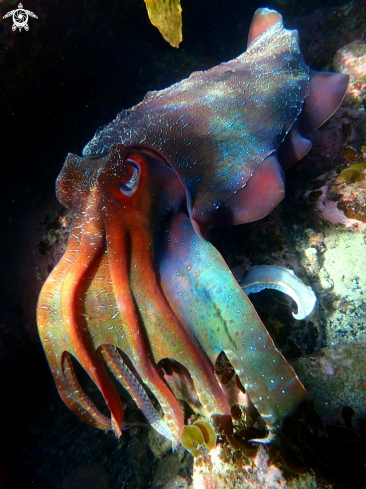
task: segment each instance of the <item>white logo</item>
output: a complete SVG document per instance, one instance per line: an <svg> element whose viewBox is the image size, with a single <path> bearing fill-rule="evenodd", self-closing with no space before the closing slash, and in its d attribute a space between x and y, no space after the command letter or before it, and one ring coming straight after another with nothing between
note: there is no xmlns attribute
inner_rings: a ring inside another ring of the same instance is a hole
<svg viewBox="0 0 366 489"><path fill-rule="evenodd" d="M7 18L11 16L13 17L13 23L12 30L14 31L18 28L20 32L23 27L27 32L29 29L28 22L28 18L29 16L37 19L39 18L32 12L28 10L23 9L23 5L19 2L18 9L10 11L3 16L3 19Z"/></svg>

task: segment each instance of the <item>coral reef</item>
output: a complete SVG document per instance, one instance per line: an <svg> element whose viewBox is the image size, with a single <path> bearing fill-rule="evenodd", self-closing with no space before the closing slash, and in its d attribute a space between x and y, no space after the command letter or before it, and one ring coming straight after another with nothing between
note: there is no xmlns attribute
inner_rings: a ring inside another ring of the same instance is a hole
<svg viewBox="0 0 366 489"><path fill-rule="evenodd" d="M250 459L242 456L242 452L239 450L233 452L224 445L218 445L210 454L210 459L200 459L196 462L194 467L192 489L218 489L224 487L227 489L260 489L264 488L269 489L316 489L318 486L315 476L308 473L300 475L291 480L286 480L281 470L271 463L267 450L263 445L259 446L254 457Z"/></svg>
<svg viewBox="0 0 366 489"><path fill-rule="evenodd" d="M359 107L363 106L366 100L366 43L363 41L356 40L338 50L334 58L333 64L336 71L350 75L350 81L343 104Z"/></svg>
<svg viewBox="0 0 366 489"><path fill-rule="evenodd" d="M365 204L366 190L366 180L362 177L366 176L366 170L356 172L361 176L352 180L354 181L346 180L336 172L332 172L316 180L320 183L324 183L319 188L305 192L304 197L311 201L315 202L315 206L319 217L337 226L341 225L355 230L362 231L366 231L366 208Z"/></svg>
<svg viewBox="0 0 366 489"><path fill-rule="evenodd" d="M320 218L336 226L341 226L360 231L365 231L366 211L365 199L366 191L365 181L366 173L365 169L366 161L364 138L364 127L365 118L364 109L347 108L342 106L338 110L332 120L324 129L315 132L312 139L313 145L313 151L299 165L299 175L305 175L313 178L305 187L294 173L290 176L295 177L294 196L301 205L304 215L311 219Z"/></svg>

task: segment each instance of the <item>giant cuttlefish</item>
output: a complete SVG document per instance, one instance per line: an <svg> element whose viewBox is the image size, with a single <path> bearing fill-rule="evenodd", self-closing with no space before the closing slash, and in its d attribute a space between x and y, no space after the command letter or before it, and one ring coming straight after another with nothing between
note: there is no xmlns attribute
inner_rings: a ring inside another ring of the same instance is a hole
<svg viewBox="0 0 366 489"><path fill-rule="evenodd" d="M67 405L86 422L105 430L112 429L119 437L123 423L122 404L107 369L128 389L152 426L178 445L185 421L179 399L190 401L194 390L199 411L214 420L230 415L230 403L214 373L215 362L221 351L225 353L258 411L272 431L306 398L305 390L292 368L277 349L249 300L237 282L220 254L210 242L210 233L214 226L246 223L266 216L284 197L284 170L309 151L311 144L305 136L329 118L342 101L349 79L343 74L312 72L305 63L298 44L297 32L284 29L280 13L262 8L255 13L250 30L247 50L236 59L190 77L162 91L148 93L140 104L119 114L115 120L100 130L85 148L82 157L69 154L57 180L57 197L72 213L72 228L66 251L46 281L40 294L37 311L39 332L59 393ZM79 362L101 391L111 416L102 413L82 389L75 374L73 357ZM162 366L166 359L179 366L182 378L187 380L185 389L174 388ZM155 396L163 411L163 417L152 407L146 388Z"/></svg>

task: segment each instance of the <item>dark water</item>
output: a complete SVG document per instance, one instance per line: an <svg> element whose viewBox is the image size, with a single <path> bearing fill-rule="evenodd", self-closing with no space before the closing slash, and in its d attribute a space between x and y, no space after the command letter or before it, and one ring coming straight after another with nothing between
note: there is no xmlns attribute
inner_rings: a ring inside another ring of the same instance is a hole
<svg viewBox="0 0 366 489"><path fill-rule="evenodd" d="M262 6L277 8L292 27L297 26L306 41L314 35L313 26L326 21L330 12L345 2L279 2L183 0L183 43L178 50L171 48L149 22L143 0L24 0L24 7L36 13L39 19L30 19L28 32L12 32L10 19L0 22L0 85L1 197L0 320L0 367L1 389L0 468L9 474L5 488L58 488L69 473L81 464L97 463L105 467L110 487L149 487L156 463L147 447L144 460L150 461L143 470L134 468L134 458L120 452L124 449L134 455L133 438L127 438L119 448L113 437L96 431L84 425L64 407L58 397L38 340L35 323L35 301L40 287L34 257L39 252L33 234L47 214L44 209L55 209L54 182L68 152L80 153L98 127L111 121L120 110L138 103L149 90L161 89L187 76L193 71L205 69L237 56L245 50L247 33L255 9ZM320 70L330 63L338 44L345 43L333 33L329 43L323 42L325 34L319 34L324 47L316 52L303 45L309 63ZM0 16L13 8L14 2L4 1L0 4Z"/></svg>

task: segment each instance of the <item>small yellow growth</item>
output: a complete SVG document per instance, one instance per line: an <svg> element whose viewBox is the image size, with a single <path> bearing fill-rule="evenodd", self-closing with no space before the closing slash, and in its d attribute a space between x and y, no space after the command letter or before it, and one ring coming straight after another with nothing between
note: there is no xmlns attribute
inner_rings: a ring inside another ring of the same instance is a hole
<svg viewBox="0 0 366 489"><path fill-rule="evenodd" d="M192 425L184 426L181 441L182 445L195 457L199 456L201 453L200 449L204 447L208 450L210 450L216 446L216 435L212 427L208 422L199 420Z"/></svg>
<svg viewBox="0 0 366 489"><path fill-rule="evenodd" d="M182 19L181 15L182 9L180 4L180 0L144 0L146 4L149 18L152 24L157 27L164 38L173 47L178 48L180 43L182 40Z"/></svg>
<svg viewBox="0 0 366 489"><path fill-rule="evenodd" d="M216 445L216 435L211 425L206 421L200 420L198 420L193 423L193 425L198 427L201 431L202 432L207 450L212 450Z"/></svg>
<svg viewBox="0 0 366 489"><path fill-rule="evenodd" d="M181 442L184 448L191 452L193 456L197 457L200 453L199 448L201 448L205 443L204 437L201 431L198 427L191 425L187 426L184 426L182 434Z"/></svg>
<svg viewBox="0 0 366 489"><path fill-rule="evenodd" d="M356 169L361 170L366 169L366 162L365 161L358 163L354 164L349 167L351 169Z"/></svg>
<svg viewBox="0 0 366 489"><path fill-rule="evenodd" d="M359 165L352 165L352 166L344 170L340 173L341 178L350 183L354 183L358 182L362 180L362 175L361 171L357 168L354 168Z"/></svg>

